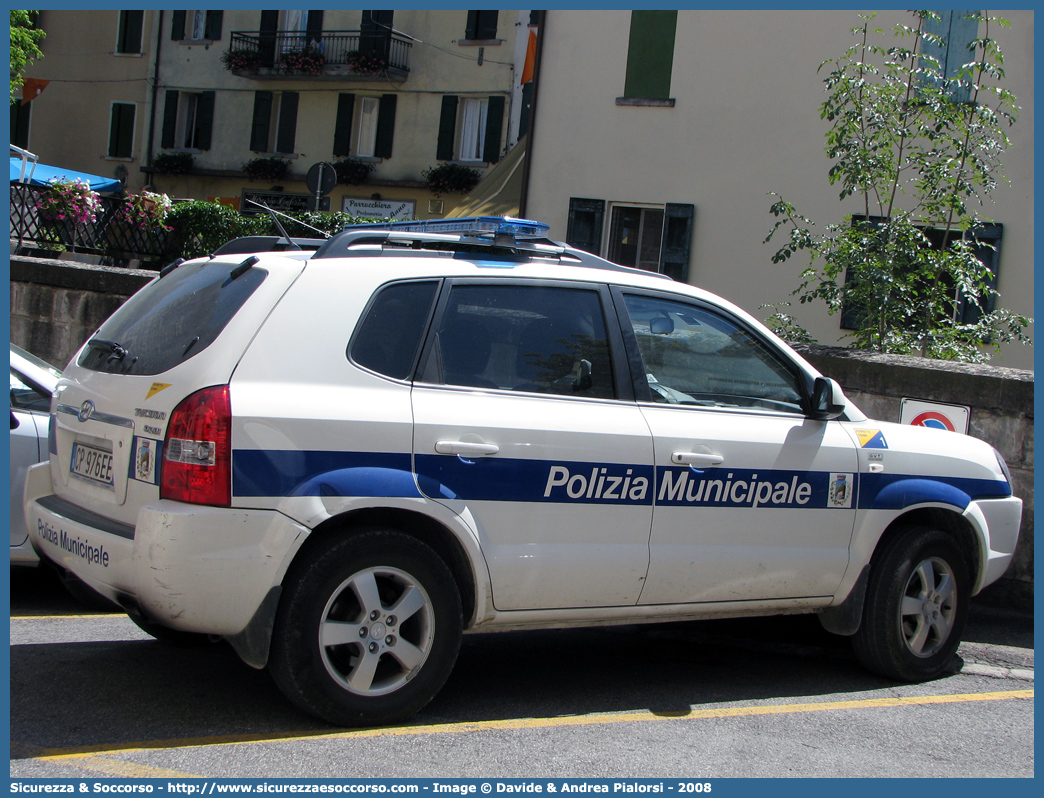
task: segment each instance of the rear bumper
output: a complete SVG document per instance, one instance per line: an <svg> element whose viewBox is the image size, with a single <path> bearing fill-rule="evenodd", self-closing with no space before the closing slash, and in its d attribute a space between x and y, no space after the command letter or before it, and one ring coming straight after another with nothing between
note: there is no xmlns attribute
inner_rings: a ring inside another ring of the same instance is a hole
<svg viewBox="0 0 1044 798"><path fill-rule="evenodd" d="M162 500L141 507L134 527L111 522L82 510L54 496L47 463L30 470L26 485L25 508L30 539L37 552L69 571L103 595L161 625L180 630L217 635L236 635L246 627L271 588L280 582L291 552L308 530L275 511L215 508Z"/></svg>

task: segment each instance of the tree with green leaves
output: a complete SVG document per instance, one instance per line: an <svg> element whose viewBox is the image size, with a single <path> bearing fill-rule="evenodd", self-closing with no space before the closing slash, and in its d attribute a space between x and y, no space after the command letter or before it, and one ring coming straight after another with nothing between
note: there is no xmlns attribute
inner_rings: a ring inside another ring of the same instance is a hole
<svg viewBox="0 0 1044 798"><path fill-rule="evenodd" d="M994 247L987 233L992 225L978 211L1002 177L1001 157L1010 142L1004 130L1017 120L1016 98L1000 84L1004 77L1003 55L990 30L1007 22L975 13L967 19L979 31L956 68L947 69L936 54L956 45L931 32L934 11L915 11L912 25L898 25L888 33L872 26L873 15L862 17L864 24L851 30L857 41L839 58L824 62L826 99L821 106L821 118L830 121L826 151L832 162L827 179L839 188L841 201L858 200L859 211L819 230L778 193L770 210L777 220L765 242L784 230L787 239L771 258L780 264L801 251L810 257L795 293L803 304L823 299L831 315L842 313L856 348L975 362L987 360L991 348L1012 341L1028 342L1026 331L1032 320L1004 309L992 310L993 275L982 257Z"/></svg>
<svg viewBox="0 0 1044 798"><path fill-rule="evenodd" d="M23 84L24 73L30 64L43 56L38 44L46 35L44 31L34 27L33 19L37 12L24 10L10 10L10 103L13 104L18 100L18 96Z"/></svg>

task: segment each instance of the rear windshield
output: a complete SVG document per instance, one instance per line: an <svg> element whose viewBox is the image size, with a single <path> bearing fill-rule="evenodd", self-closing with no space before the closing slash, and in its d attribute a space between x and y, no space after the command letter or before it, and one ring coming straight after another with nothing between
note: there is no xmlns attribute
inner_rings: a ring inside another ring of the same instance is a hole
<svg viewBox="0 0 1044 798"><path fill-rule="evenodd" d="M102 372L138 375L154 375L164 372L204 351L216 338L268 274L260 268L238 269L235 265L207 261L199 264L185 264L139 291L105 322L86 347L78 363L81 367Z"/></svg>

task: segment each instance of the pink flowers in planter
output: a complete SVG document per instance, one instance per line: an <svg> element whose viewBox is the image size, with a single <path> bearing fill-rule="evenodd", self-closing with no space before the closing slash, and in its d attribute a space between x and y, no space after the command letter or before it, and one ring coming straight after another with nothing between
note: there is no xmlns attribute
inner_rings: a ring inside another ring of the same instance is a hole
<svg viewBox="0 0 1044 798"><path fill-rule="evenodd" d="M91 190L87 182L61 179L52 182L46 190L40 193L37 202L41 217L49 221L57 221L68 222L75 227L96 221L98 212L102 209L99 195Z"/></svg>

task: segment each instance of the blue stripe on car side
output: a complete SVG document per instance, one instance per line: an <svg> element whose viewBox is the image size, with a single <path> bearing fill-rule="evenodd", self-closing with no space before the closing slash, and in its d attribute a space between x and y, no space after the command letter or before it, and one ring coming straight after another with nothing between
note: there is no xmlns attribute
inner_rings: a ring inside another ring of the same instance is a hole
<svg viewBox="0 0 1044 798"><path fill-rule="evenodd" d="M630 464L513 459L498 457L468 459L451 455L417 455L415 479L410 453L379 453L283 450L236 450L233 459L233 494L241 497L331 496L420 497L482 501L649 505L671 506L812 508L829 506L829 473L764 469L708 469L702 472L686 468ZM945 503L963 510L974 499L1003 498L1011 495L1010 486L1002 480L932 477L895 474L855 474L859 509L900 509L922 503Z"/></svg>

